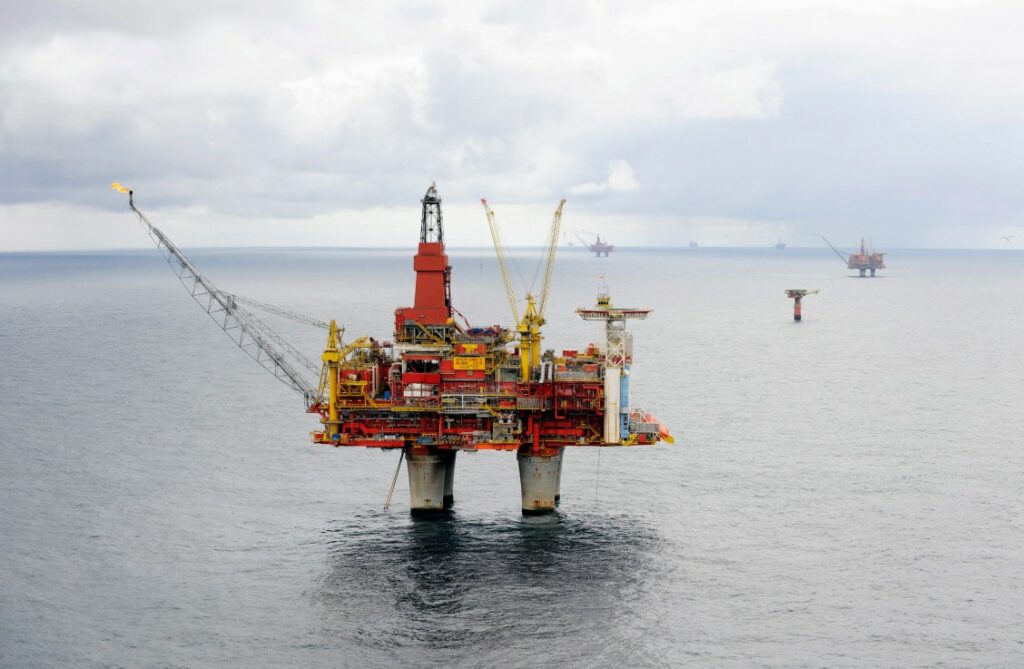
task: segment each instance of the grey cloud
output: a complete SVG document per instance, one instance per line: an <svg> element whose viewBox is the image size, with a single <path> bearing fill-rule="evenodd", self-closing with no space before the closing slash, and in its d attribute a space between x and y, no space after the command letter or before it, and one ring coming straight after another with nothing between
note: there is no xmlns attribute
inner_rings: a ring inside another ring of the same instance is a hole
<svg viewBox="0 0 1024 669"><path fill-rule="evenodd" d="M601 4L490 3L468 19L446 5L426 2L338 8L299 3L291 13L280 3L87 4L53 2L7 6L0 43L0 203L64 202L88 207L121 208L105 189L114 178L131 184L156 206L202 205L225 215L303 217L334 210L404 205L418 197L428 179L440 181L446 201L470 203L485 194L511 203L548 204L575 187L574 211L639 217L703 216L766 221L851 235L866 227L899 229L891 237L911 245L933 226L1014 225L1020 208L1022 133L1017 115L995 116L965 112L954 99L814 56L821 40L772 52L771 39L746 53L736 43L685 73L690 51L666 51L674 40L664 38L652 52L615 46L613 27L643 18L642 9L603 20ZM622 160L636 171L636 188L601 187L610 163ZM51 59L87 83L78 91L73 74L45 73ZM673 37L683 29L670 23L646 28ZM89 54L90 62L59 61L75 52ZM760 112L748 106L760 96L769 96ZM735 23L753 31L757 24L747 16ZM721 104L686 97L722 95ZM696 82L692 91L672 88Z"/></svg>
<svg viewBox="0 0 1024 669"><path fill-rule="evenodd" d="M272 18L280 15L281 4L270 0L177 0L171 3L139 2L132 0L105 0L101 2L81 2L74 0L48 0L44 2L19 2L15 0L5 0L1 4L3 20L0 24L0 37L26 42L59 32L106 31L141 36L165 36L187 30L213 18L261 17ZM131 60L126 60L124 65L131 66Z"/></svg>
<svg viewBox="0 0 1024 669"><path fill-rule="evenodd" d="M783 72L787 104L778 117L766 120L689 121L663 124L620 136L610 150L629 159L644 176L642 191L622 194L604 206L623 213L699 213L716 216L799 222L825 230L898 229L900 243L912 244L916 234L936 225L1012 223L1024 206L1024 198L1014 186L1024 178L1024 164L1015 159L1024 143L1018 124L962 116L948 111L932 97L887 90L869 82L828 78L816 70ZM592 164L603 160L609 148L604 138L591 138L585 150Z"/></svg>

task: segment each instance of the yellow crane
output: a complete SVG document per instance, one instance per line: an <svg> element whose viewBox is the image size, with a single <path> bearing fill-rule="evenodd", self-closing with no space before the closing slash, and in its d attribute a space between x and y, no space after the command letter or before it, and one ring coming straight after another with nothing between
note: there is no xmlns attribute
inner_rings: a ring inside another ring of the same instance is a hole
<svg viewBox="0 0 1024 669"><path fill-rule="evenodd" d="M563 208L566 200L561 199L554 213L544 257L544 272L540 292L539 306L532 292L527 292L525 300L526 304L525 311L520 315L519 303L506 260L505 246L493 212L485 198L480 200L484 207L507 297L517 325L520 341L521 381L529 382L532 368L540 364L542 335L540 329L546 322L544 318L557 248Z"/></svg>

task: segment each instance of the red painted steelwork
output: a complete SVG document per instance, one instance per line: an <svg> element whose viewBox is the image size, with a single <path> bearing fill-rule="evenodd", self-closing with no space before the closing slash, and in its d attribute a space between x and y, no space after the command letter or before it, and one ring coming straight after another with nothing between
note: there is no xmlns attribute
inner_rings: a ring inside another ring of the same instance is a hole
<svg viewBox="0 0 1024 669"><path fill-rule="evenodd" d="M396 311L396 332L401 330L405 321L414 321L424 325L446 325L452 318L452 310L450 300L450 268L443 242L421 242L413 262L413 267L416 272L416 281L414 306L402 308Z"/></svg>

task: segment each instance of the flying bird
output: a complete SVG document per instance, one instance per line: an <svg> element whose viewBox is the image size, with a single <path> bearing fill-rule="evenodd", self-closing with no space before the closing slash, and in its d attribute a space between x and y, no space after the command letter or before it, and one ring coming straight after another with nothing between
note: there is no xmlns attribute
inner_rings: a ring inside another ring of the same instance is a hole
<svg viewBox="0 0 1024 669"><path fill-rule="evenodd" d="M1008 242L1016 236L1017 235L1010 235L1008 236L1003 236L1000 238Z"/></svg>

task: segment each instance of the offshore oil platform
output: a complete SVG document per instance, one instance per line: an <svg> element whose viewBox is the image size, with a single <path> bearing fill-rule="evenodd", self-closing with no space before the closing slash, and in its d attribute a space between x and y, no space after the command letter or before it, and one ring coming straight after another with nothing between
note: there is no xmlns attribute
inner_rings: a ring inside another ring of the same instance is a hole
<svg viewBox="0 0 1024 669"><path fill-rule="evenodd" d="M859 270L859 277L865 277L867 272L870 272L870 277L875 277L877 269L885 269L884 258L884 253L876 252L873 248L869 251L865 249L865 243L862 236L859 252L855 252L846 257L827 240L824 235L820 235L825 242L839 257L842 261L847 263L848 269L854 269Z"/></svg>
<svg viewBox="0 0 1024 669"><path fill-rule="evenodd" d="M132 191L116 183L112 187L129 195L129 205L191 295L243 351L304 398L307 412L318 416L323 429L312 432L313 442L335 446L400 450L396 481L404 457L409 479L411 513L418 515L440 514L453 506L455 461L459 451L516 451L519 468L523 514L551 513L558 506L564 449L568 447L642 446L674 441L667 429L647 412L629 407L632 338L625 326L626 320L647 318L651 309L615 307L606 289L600 292L595 305L575 310L582 319L604 323L604 342L578 349L542 350L542 333L564 201L555 210L546 251L542 286L537 297L527 293L522 312L505 259L505 249L493 210L482 200L516 327L471 327L451 304L451 268L446 254L441 200L433 184L423 197L418 248L412 263L416 276L413 306L395 309L393 341L379 341L366 335L346 344L335 320L327 323L272 305L221 291L136 207ZM328 330L320 369L252 313L257 308ZM316 384L309 379L313 372L320 373Z"/></svg>
<svg viewBox="0 0 1024 669"><path fill-rule="evenodd" d="M600 234L584 232L582 232L595 240L592 241L584 237L578 231L576 234L581 243L591 252L595 253L596 257L609 256L610 252L614 251L614 246L601 239Z"/></svg>
<svg viewBox="0 0 1024 669"><path fill-rule="evenodd" d="M820 293L820 289L815 289L811 290L805 289L787 289L785 292L788 297L794 300L793 320L797 322L802 321L802 299L807 296Z"/></svg>

